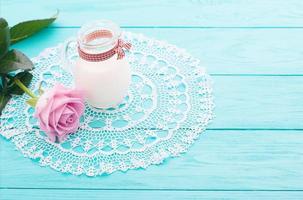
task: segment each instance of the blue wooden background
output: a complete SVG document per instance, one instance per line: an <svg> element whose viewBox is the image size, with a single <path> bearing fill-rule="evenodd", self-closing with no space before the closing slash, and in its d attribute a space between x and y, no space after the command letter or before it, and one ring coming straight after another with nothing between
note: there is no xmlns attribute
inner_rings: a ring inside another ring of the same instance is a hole
<svg viewBox="0 0 303 200"><path fill-rule="evenodd" d="M45 1L39 0L0 0L0 15L8 20L11 26L22 20L47 17L55 13L57 8L61 11L57 22L33 37L14 46L33 58L46 47L53 46L75 34L83 22L95 19L110 19L122 25L124 29L167 41L186 49L201 60L214 80L215 106L216 119L208 129L187 153L178 158L167 160L163 165L150 167L146 170L132 170L125 173L119 172L109 175L91 178L84 176L77 177L72 175L64 174L38 166L35 162L23 157L20 152L14 150L13 144L2 137L0 141L0 200L20 199L29 200L77 199L81 200L92 199L303 199L303 44L303 0L169 0L165 1L155 0L132 0L128 1L110 0L74 0L70 1L56 0Z"/></svg>

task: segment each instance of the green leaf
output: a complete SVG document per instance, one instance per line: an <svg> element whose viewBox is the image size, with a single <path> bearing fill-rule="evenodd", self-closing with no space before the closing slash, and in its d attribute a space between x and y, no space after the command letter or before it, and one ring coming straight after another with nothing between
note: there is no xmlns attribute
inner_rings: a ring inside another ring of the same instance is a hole
<svg viewBox="0 0 303 200"><path fill-rule="evenodd" d="M4 18L0 18L0 29L3 28L4 28L8 27L8 23L7 22Z"/></svg>
<svg viewBox="0 0 303 200"><path fill-rule="evenodd" d="M31 98L27 100L26 103L35 108L36 104L37 104L38 98Z"/></svg>
<svg viewBox="0 0 303 200"><path fill-rule="evenodd" d="M10 50L0 61L0 73L5 74L20 69L25 70L29 70L33 69L33 64L29 58L21 52L17 50L13 49L14 50Z"/></svg>
<svg viewBox="0 0 303 200"><path fill-rule="evenodd" d="M38 92L39 90L39 95L41 96L44 92L44 90L42 88L42 82L40 82Z"/></svg>
<svg viewBox="0 0 303 200"><path fill-rule="evenodd" d="M11 97L12 96L1 91L0 92L0 116L2 112L2 110L3 110L10 99Z"/></svg>
<svg viewBox="0 0 303 200"><path fill-rule="evenodd" d="M34 34L38 32L49 25L56 20L57 17L59 13L59 11L57 11L57 12L53 17L44 19L32 20L19 23L11 28L10 30L10 34L11 40L10 39L11 44L14 44Z"/></svg>
<svg viewBox="0 0 303 200"><path fill-rule="evenodd" d="M1 18L0 19L0 59L3 58L8 51L10 43L10 34L8 24L5 19Z"/></svg>
<svg viewBox="0 0 303 200"><path fill-rule="evenodd" d="M30 72L26 71L19 73L10 79L9 83L8 84L8 92L9 94L22 95L24 92L19 86L15 84L14 79L17 78L27 87L28 87L33 77L33 76Z"/></svg>
<svg viewBox="0 0 303 200"><path fill-rule="evenodd" d="M7 91L8 81L9 79L6 75L2 74L1 77L0 88L0 92L6 93Z"/></svg>

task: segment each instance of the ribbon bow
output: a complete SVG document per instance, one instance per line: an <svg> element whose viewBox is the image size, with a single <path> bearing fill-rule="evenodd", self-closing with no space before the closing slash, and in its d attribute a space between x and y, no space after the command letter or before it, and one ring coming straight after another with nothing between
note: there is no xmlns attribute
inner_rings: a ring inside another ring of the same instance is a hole
<svg viewBox="0 0 303 200"><path fill-rule="evenodd" d="M126 44L122 39L118 39L117 45L115 50L117 54L117 58L118 60L123 58L125 55L124 49L129 50L130 50L131 46L132 46L131 43L126 42Z"/></svg>

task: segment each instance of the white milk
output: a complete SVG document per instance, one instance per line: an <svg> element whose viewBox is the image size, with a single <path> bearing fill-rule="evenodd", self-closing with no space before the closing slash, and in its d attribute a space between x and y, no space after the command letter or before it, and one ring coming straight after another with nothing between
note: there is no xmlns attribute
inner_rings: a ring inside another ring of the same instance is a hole
<svg viewBox="0 0 303 200"><path fill-rule="evenodd" d="M118 60L116 52L110 59L94 62L85 60L79 56L78 60L71 70L73 74L75 83L77 88L84 90L87 102L91 105L98 108L108 108L117 106L124 98L127 94L131 79L131 70L126 57ZM112 49L116 46L121 34L120 28L112 22L103 20L101 21L95 21L82 26L78 34L77 42L83 52L91 54L98 54L106 52ZM106 38L99 38L86 42L87 35L97 30L106 30L111 32L113 36ZM67 55L68 44L74 40L67 42L64 53L64 59L68 62ZM70 63L66 65L72 65Z"/></svg>
<svg viewBox="0 0 303 200"><path fill-rule="evenodd" d="M73 71L76 87L80 89L83 89L86 93L87 102L91 105L98 108L105 108L114 107L122 101L127 94L128 88L130 84L131 78L131 74L130 67L128 63L126 58L121 59L117 61L117 55L114 56L107 60L98 62L90 62L79 58L76 63L74 67Z"/></svg>

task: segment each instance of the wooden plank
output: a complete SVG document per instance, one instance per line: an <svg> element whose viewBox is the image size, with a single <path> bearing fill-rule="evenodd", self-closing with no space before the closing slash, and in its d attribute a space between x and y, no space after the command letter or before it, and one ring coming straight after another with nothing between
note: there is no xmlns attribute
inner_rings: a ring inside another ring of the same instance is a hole
<svg viewBox="0 0 303 200"><path fill-rule="evenodd" d="M298 91L299 88L302 88L303 80L301 76L291 77L293 76L213 76L214 84L213 84L216 109L214 110L216 117L214 121L209 128L218 129L303 129L303 115L302 92ZM145 127L149 129L153 127ZM192 128L190 127L182 127L185 128Z"/></svg>
<svg viewBox="0 0 303 200"><path fill-rule="evenodd" d="M1 179L0 188L57 188L84 189L157 189L212 190L303 190L303 184L302 180L303 176L302 165L303 167L303 134L299 131L206 131L206 133L202 134L187 153L175 159L169 159L159 166L152 166L145 170L131 170L125 173L119 172L109 175L95 177L75 176L67 174L63 174L47 168L40 167L37 163L25 158L18 152L12 150L13 146L10 142L0 139L1 150L0 159L2 164L0 165Z"/></svg>
<svg viewBox="0 0 303 200"><path fill-rule="evenodd" d="M285 199L292 200L301 200L303 197L303 192L299 191L289 191L285 192L277 191L272 192L268 191L201 191L136 191L138 190L130 191L123 191L118 190L108 191L92 190L43 190L39 189L35 190L27 189L28 190L9 189L0 190L0 196L2 200L14 200L18 199L29 200L51 200L56 199L69 200L87 200L114 199L121 200L119 199L130 200L136 199L147 200L180 200L189 199L210 200L208 199L217 200L223 200L221 199L230 200L240 200L244 199L248 200L252 199L265 200L263 199L272 200L272 199L279 200Z"/></svg>
<svg viewBox="0 0 303 200"><path fill-rule="evenodd" d="M191 26L214 27L232 27L243 26L250 27L254 26L261 27L281 27L297 26L302 27L303 20L302 15L303 2L300 0L237 0L205 0L175 1L171 0L163 1L158 0L154 1L147 0L141 1L131 0L127 1L111 0L105 0L98 2L91 0L81 1L83 0L63 1L59 0L47 1L32 0L28 1L12 0L2 0L1 9L1 15L7 18L13 24L25 19L31 19L44 17L52 15L59 8L61 12L60 17L54 26L78 26L87 21L95 19L110 19L119 23L125 26Z"/></svg>
<svg viewBox="0 0 303 200"><path fill-rule="evenodd" d="M219 77L213 77L214 82L213 86L214 90L216 108L215 109L216 118L210 128L241 128L245 129L248 128L283 129L287 128L298 129L302 129L303 127L302 121L303 117L303 113L302 94L303 93L297 90L303 86L303 81L302 77L282 77L276 76L272 77L248 76L239 76Z"/></svg>
<svg viewBox="0 0 303 200"><path fill-rule="evenodd" d="M276 29L272 30L256 29L192 29L126 29L130 31L144 34L150 37L165 40L187 50L196 57L202 60L202 64L206 67L209 72L213 74L253 74L296 75L298 74L303 75L303 64L302 60L303 50L303 41L301 38L303 34L303 29ZM78 29L47 29L35 36L15 45L14 47L20 49L31 57L35 56L45 48L54 46L72 36L76 35Z"/></svg>

